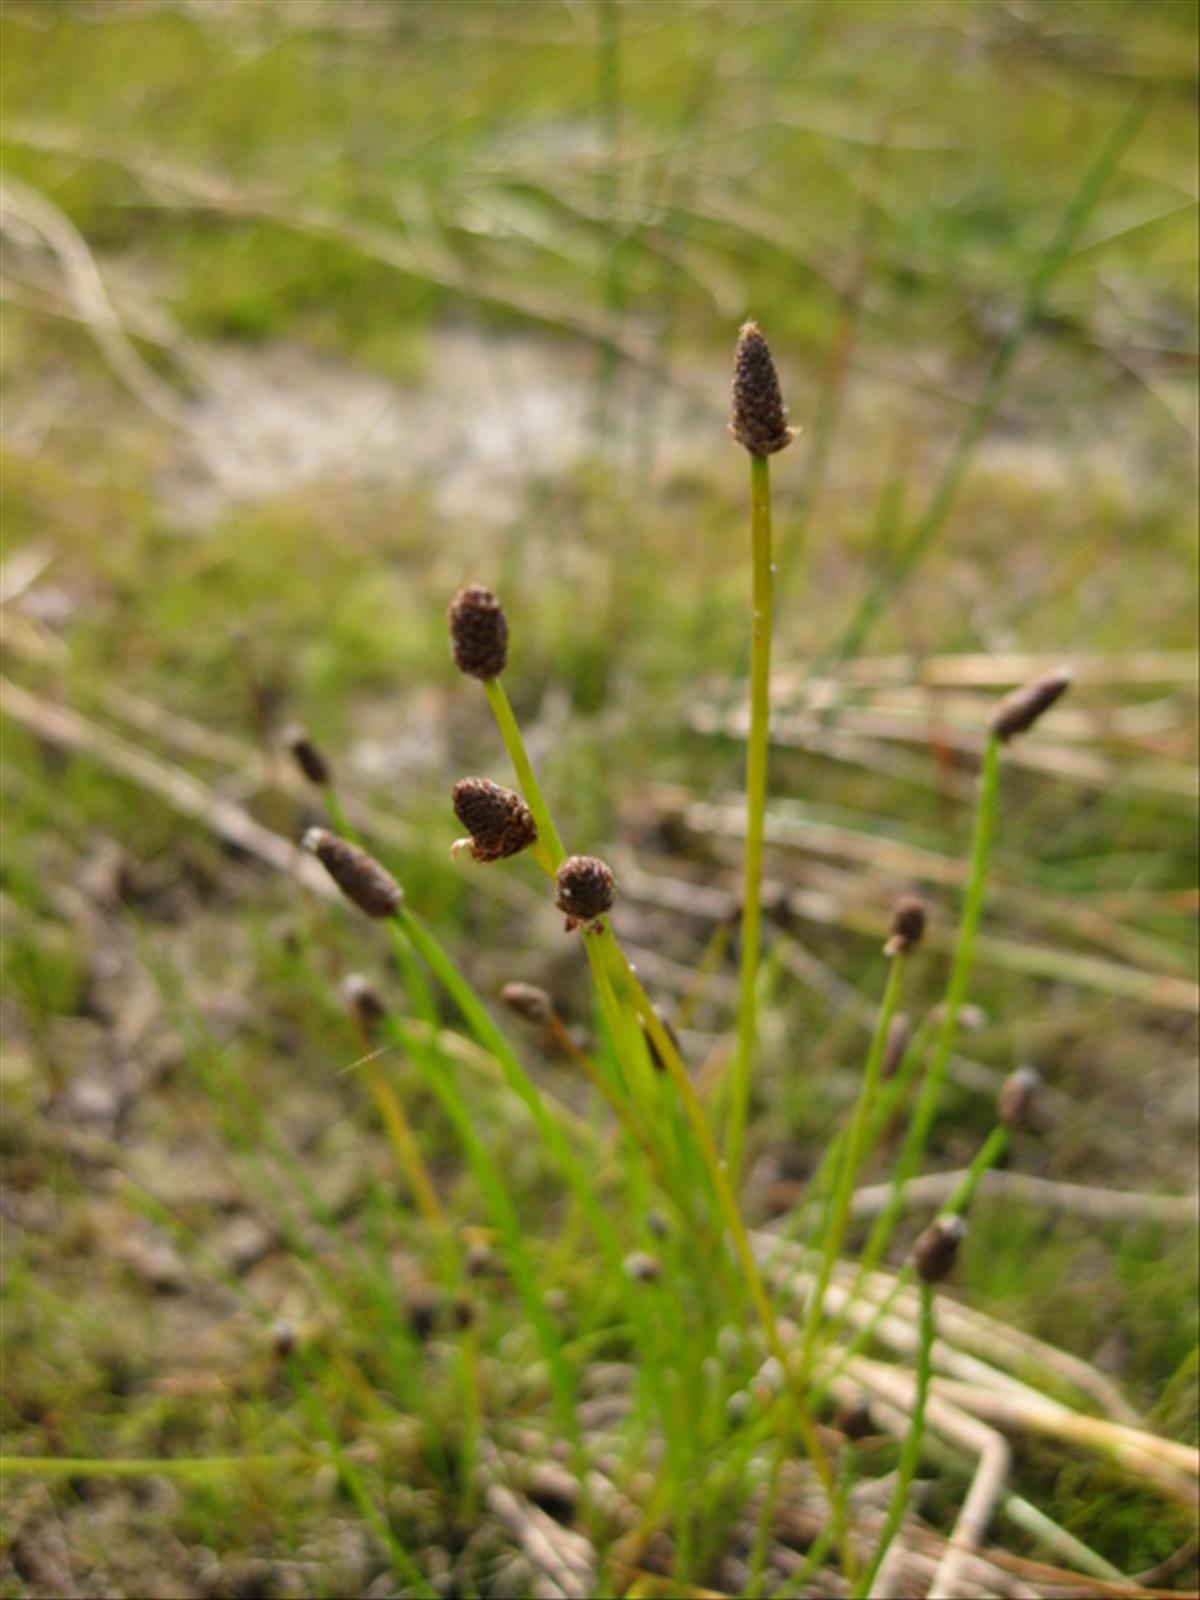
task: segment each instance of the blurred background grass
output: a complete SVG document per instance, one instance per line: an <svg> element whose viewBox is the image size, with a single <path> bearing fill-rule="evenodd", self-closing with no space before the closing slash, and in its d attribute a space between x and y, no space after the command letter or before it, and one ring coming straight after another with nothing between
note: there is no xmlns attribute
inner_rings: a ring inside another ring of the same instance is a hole
<svg viewBox="0 0 1200 1600"><path fill-rule="evenodd" d="M640 4L635 0L446 5L358 0L9 0L4 9L3 533L6 672L39 706L66 704L295 836L307 808L282 790L270 733L298 716L390 823L381 841L408 891L490 995L512 977L548 981L575 1022L589 1022L583 978L525 864L496 884L449 865L448 783L467 770L506 775L483 708L448 671L443 608L467 579L499 587L514 629L510 684L567 840L611 856L633 884L617 922L667 1009L678 1007L714 924L664 904L663 880L734 890L737 852L712 810L740 793L743 752L727 714L742 702L748 583L743 459L723 434L728 364L737 323L752 313L771 339L801 440L776 466L780 692L792 714L774 758L775 880L793 901L775 932L748 1201L758 1217L780 1208L852 1095L881 967L873 932L896 889L922 884L945 935L955 919L951 861L965 844L971 739L988 703L964 678L942 694L890 684L881 658L1031 652L1093 661L1039 764L1011 771L970 1057L994 1073L1034 1060L1061 1096L1054 1133L1027 1161L1046 1175L1144 1191L1195 1189L1195 836L1196 36L1191 0ZM378 1242L399 1282L417 1271L350 1063L356 1048L322 983L373 958L364 939L149 794L13 716L5 722L6 1448L46 1456L251 1454L280 1409L280 1381L253 1317L213 1281L213 1257L258 1307L331 1336L263 1190L253 1117L229 1099L237 1082L338 1209ZM6 1595L57 1593L45 1532L83 1592L226 1592L250 1557L291 1558L297 1593L358 1593L379 1557L346 1506L312 1531L329 1485L236 1478L188 1486L6 1485ZM1195 1438L1195 1230L1108 1225L986 1200L974 1220L963 1285L981 1305L1099 1361L1176 1437ZM947 513L855 648L859 681L821 712L804 664L835 650L926 509L1088 171L1126 120L1136 119L1039 308ZM1024 1465L1055 1514L1126 1571L1150 1566L1182 1542L1179 1520L1046 1448ZM938 1160L961 1165L991 1121L986 1075L958 1082L938 1126ZM729 955L684 1037L700 1060L729 1025ZM530 1192L554 1192L498 1098L488 1125ZM446 1128L422 1105L422 1137L471 1216ZM454 1387L425 1386L409 1351L410 1401L453 1416ZM416 1491L396 1517L441 1539L437 1516ZM933 954L913 1002L937 997L943 957ZM163 1225L160 1205L185 1222L194 1251ZM587 1267L563 1255L564 1284L579 1290Z"/></svg>

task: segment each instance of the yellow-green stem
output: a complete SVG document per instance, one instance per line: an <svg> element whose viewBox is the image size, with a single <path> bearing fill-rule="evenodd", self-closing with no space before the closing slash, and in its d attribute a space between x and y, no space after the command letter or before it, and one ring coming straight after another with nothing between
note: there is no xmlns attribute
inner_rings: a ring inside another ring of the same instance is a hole
<svg viewBox="0 0 1200 1600"><path fill-rule="evenodd" d="M932 1351L935 1335L933 1287L923 1281L920 1286L920 1322L915 1394L911 1410L910 1426L903 1445L894 1488L882 1535L874 1555L853 1593L857 1600L869 1595L874 1581L903 1519L919 1460L925 1425L925 1413L932 1372Z"/></svg>
<svg viewBox="0 0 1200 1600"><path fill-rule="evenodd" d="M761 893L768 756L772 581L769 458L751 455L752 615L750 686L750 720L747 754L747 812L740 979L737 1024L737 1046L733 1068L730 1118L726 1146L731 1179L736 1186L741 1164L757 1030L757 985L761 924Z"/></svg>
<svg viewBox="0 0 1200 1600"><path fill-rule="evenodd" d="M846 1145L836 1183L830 1220L822 1246L821 1258L809 1307L800 1364L800 1382L805 1383L810 1373L817 1334L823 1314L825 1296L845 1235L855 1185L866 1139L866 1130L878 1085L892 1020L899 1000L905 958L898 954L892 961L883 999L869 1051L861 1089L847 1134Z"/></svg>

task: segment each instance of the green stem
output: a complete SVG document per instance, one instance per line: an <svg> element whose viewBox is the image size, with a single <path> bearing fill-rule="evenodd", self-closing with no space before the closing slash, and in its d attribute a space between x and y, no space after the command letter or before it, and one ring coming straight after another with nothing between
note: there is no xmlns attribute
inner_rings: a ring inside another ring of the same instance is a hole
<svg viewBox="0 0 1200 1600"><path fill-rule="evenodd" d="M731 1176L736 1186L741 1163L756 1037L757 981L761 931L761 893L768 757L772 588L770 479L768 457L751 456L752 608L750 719L747 753L747 813L740 978L737 1024L737 1047L733 1065L730 1119L726 1146Z"/></svg>
<svg viewBox="0 0 1200 1600"><path fill-rule="evenodd" d="M521 791L533 815L540 839L547 847L552 869L557 869L566 853L538 785L519 727L500 679L489 679L483 685L495 720L516 774Z"/></svg>
<svg viewBox="0 0 1200 1600"><path fill-rule="evenodd" d="M904 1185L920 1163L956 1041L959 1013L966 1000L972 973L976 941L981 919L998 805L1001 745L991 734L984 751L972 843L968 883L964 899L961 923L943 1007L943 1013L929 1068L922 1084L897 1162L890 1201L872 1230L863 1253L861 1272L867 1271L882 1258L902 1209Z"/></svg>
<svg viewBox="0 0 1200 1600"><path fill-rule="evenodd" d="M870 1594L871 1588L902 1521L919 1461L925 1424L925 1414L932 1370L932 1350L935 1334L933 1287L923 1281L920 1286L920 1336L916 1373L916 1390L912 1408L910 1426L904 1442L897 1473L897 1478L881 1538L874 1556L853 1593L856 1600L861 1600Z"/></svg>
<svg viewBox="0 0 1200 1600"><path fill-rule="evenodd" d="M800 1381L804 1384L810 1372L817 1334L822 1320L825 1296L846 1231L854 1189L863 1156L869 1117L873 1108L890 1029L901 991L904 957L896 955L891 964L884 995L869 1051L861 1089L846 1136L845 1149L838 1174L829 1226L825 1236L820 1263L809 1307L800 1364Z"/></svg>

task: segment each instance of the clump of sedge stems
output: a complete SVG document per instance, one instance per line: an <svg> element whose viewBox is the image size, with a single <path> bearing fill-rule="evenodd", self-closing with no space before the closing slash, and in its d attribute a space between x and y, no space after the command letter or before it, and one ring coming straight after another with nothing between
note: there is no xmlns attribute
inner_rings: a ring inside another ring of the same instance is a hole
<svg viewBox="0 0 1200 1600"><path fill-rule="evenodd" d="M672 1205L678 1223L663 1235L680 1239L701 1294L742 1315L778 1376L778 1398L746 1426L761 1444L766 1424L778 1441L752 1560L752 1589L759 1580L783 1458L794 1445L809 1458L828 1499L830 1537L853 1595L868 1594L898 1530L922 1447L934 1325L933 1285L949 1273L963 1232L961 1218L983 1174L1005 1152L1012 1130L1032 1125L1035 1082L1018 1074L1001 1095L999 1120L959 1191L921 1237L896 1286L919 1280L920 1317L915 1405L882 1535L866 1559L853 1533L846 1470L837 1471L815 1415L837 1374L870 1333L840 1344L841 1323L826 1316L826 1298L846 1242L855 1184L928 1049L928 1060L896 1158L891 1199L865 1241L852 1298L888 1249L902 1208L905 1183L921 1165L969 989L997 814L1002 747L1043 715L1068 686L1060 673L1008 698L996 710L983 753L966 891L946 995L936 1028L912 1031L899 1009L906 966L918 953L926 919L923 904L910 895L897 903L887 944L887 980L854 1108L817 1172L826 1196L813 1239L812 1287L801 1329L787 1338L737 1199L756 1049L769 704L771 575L769 459L793 438L770 353L755 323L746 323L737 339L731 433L750 455L752 612L746 844L736 1036L723 1153L673 1031L655 1006L617 939L611 919L620 886L601 857L567 852L540 787L501 679L509 661L510 625L498 597L479 584L462 589L449 608L451 654L458 669L481 684L515 775L516 791L474 776L454 785L453 808L467 835L455 847L485 869L527 853L550 881L547 892L584 949L603 1032L599 1054L580 1045L563 1024L551 994L525 982L510 983L502 998L513 1013L541 1028L563 1059L583 1069L614 1113L627 1162L643 1162L651 1189ZM608 1273L662 1422L666 1473L682 1486L691 1468L680 1440L677 1387L647 1295L664 1276L661 1251L634 1247L603 1201L600 1183L483 999L407 901L399 884L354 838L337 798L329 764L305 735L287 741L301 771L321 792L332 827L311 829L304 840L349 901L385 926L418 1016L403 1018L369 987L353 986L348 997L365 1047L379 1037L400 1045L445 1111L479 1186L523 1312L545 1363L556 1422L580 1486L580 1513L592 1532L602 1528L588 1490L590 1463L578 1412L579 1362L547 1307L535 1246L450 1053L443 1045L434 987L441 987L528 1117L559 1173ZM403 1110L379 1063L368 1055L368 1083L415 1202L442 1251L447 1286L464 1305L471 1270ZM463 1370L467 1436L477 1445L485 1423L472 1353ZM675 1527L675 1581L685 1581L695 1533L684 1513ZM472 1352L469 1317L458 1330Z"/></svg>

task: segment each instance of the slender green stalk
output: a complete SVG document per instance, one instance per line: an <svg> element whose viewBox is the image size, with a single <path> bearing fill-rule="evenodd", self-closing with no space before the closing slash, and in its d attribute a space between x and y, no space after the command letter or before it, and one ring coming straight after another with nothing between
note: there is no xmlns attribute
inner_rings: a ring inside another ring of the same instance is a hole
<svg viewBox="0 0 1200 1600"><path fill-rule="evenodd" d="M730 1117L726 1145L731 1179L736 1186L741 1164L757 1030L757 982L761 932L761 895L768 756L772 592L771 517L769 458L751 454L752 607L750 721L747 754L747 814L736 1054L733 1065Z"/></svg>
<svg viewBox="0 0 1200 1600"><path fill-rule="evenodd" d="M976 940L980 924L997 813L1001 759L1001 742L990 734L983 756L971 850L969 874L958 937L944 1002L942 1017L933 1052L896 1165L890 1201L873 1228L863 1253L861 1270L863 1274L882 1258L902 1209L904 1185L920 1163L956 1041L959 1013L967 998L973 966Z"/></svg>
<svg viewBox="0 0 1200 1600"><path fill-rule="evenodd" d="M829 1225L824 1238L821 1257L809 1306L800 1362L800 1381L804 1384L811 1369L817 1334L823 1316L825 1295L844 1239L855 1185L862 1159L870 1113L873 1109L891 1024L900 996L905 956L896 954L891 963L884 995L868 1055L862 1085L848 1130L835 1189Z"/></svg>
<svg viewBox="0 0 1200 1600"><path fill-rule="evenodd" d="M920 1286L920 1320L915 1392L909 1428L902 1450L894 1489L880 1542L871 1561L853 1592L855 1600L861 1600L870 1594L871 1588L902 1521L920 1457L932 1368L932 1349L935 1335L934 1292L932 1285L922 1282Z"/></svg>
<svg viewBox="0 0 1200 1600"><path fill-rule="evenodd" d="M498 728L517 777L522 794L532 813L537 826L539 838L546 846L549 853L552 872L562 862L566 853L543 797L526 750L520 729L500 679L485 680L483 685Z"/></svg>
<svg viewBox="0 0 1200 1600"><path fill-rule="evenodd" d="M585 946L605 1011L608 971L619 971L665 1069L671 1079L693 1134L769 1349L786 1376L789 1372L786 1353L731 1182L700 1102L676 1047L616 940L607 919L602 919L599 934L585 936ZM566 854L530 764L520 729L499 679L485 681L484 687L523 794L538 827L539 836L555 866ZM844 1525L844 1509L836 1499L834 1477L799 1385L790 1384L796 1427L830 1497L838 1527L844 1563L849 1571L853 1564ZM620 1017L618 1012L614 1044L620 1041Z"/></svg>
<svg viewBox="0 0 1200 1600"><path fill-rule="evenodd" d="M903 1290L913 1282L916 1273L910 1262L903 1267L890 1288L867 1321L841 1349L837 1360L824 1375L813 1397L814 1408L823 1400L831 1384L855 1356L868 1346L881 1320L890 1312ZM998 1126L989 1135L980 1148L963 1178L942 1209L942 1215L961 1215L967 1211L986 1172L1000 1160L1008 1147L1010 1135L1006 1128ZM867 1273L861 1266L849 1298L856 1296Z"/></svg>

